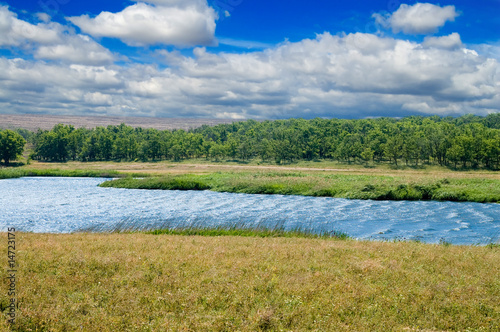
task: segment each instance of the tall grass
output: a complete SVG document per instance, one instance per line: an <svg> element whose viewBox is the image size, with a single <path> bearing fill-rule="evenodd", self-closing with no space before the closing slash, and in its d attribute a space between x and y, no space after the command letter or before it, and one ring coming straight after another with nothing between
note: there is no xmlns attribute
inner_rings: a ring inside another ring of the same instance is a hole
<svg viewBox="0 0 500 332"><path fill-rule="evenodd" d="M146 234L163 235L207 236L229 236L252 237L271 238L275 237L296 238L311 238L336 239L345 240L350 238L347 234L339 231L325 231L315 232L306 228L297 228L288 230L282 225L277 225L273 227L264 226L262 225L252 226L233 223L234 224L219 225L214 227L210 227L194 225L190 225L178 227L172 227L145 232Z"/></svg>
<svg viewBox="0 0 500 332"><path fill-rule="evenodd" d="M0 319L0 330L8 331L310 331L497 331L500 318L500 248L496 246L449 246L407 242L372 242L278 237L186 236L136 234L17 234L16 239L19 247L16 258L18 265L17 298L20 304L15 324L10 327ZM0 309L5 314L9 299L7 293L8 283L3 281L0 293ZM1 246L0 254L7 256L7 246Z"/></svg>
<svg viewBox="0 0 500 332"><path fill-rule="evenodd" d="M451 201L500 202L500 179L456 178L447 179L443 178L439 179L427 177L412 179L401 176L367 175L306 173L294 172L241 172L237 173L223 172L216 172L208 174L193 174L171 175L141 179L136 179L131 177L119 179L102 183L101 187L114 187L134 189L199 190L209 190L225 192L256 194L270 194L320 196L359 199L388 200L428 200Z"/></svg>

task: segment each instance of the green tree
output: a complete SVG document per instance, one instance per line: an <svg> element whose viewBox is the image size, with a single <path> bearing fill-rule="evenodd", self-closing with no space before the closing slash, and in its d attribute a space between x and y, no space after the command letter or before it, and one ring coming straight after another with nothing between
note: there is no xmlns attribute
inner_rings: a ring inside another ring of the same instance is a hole
<svg viewBox="0 0 500 332"><path fill-rule="evenodd" d="M9 165L11 161L16 159L23 153L25 144L26 144L26 140L19 134L11 130L5 130L0 132L0 160L4 160L5 165Z"/></svg>
<svg viewBox="0 0 500 332"><path fill-rule="evenodd" d="M70 135L74 130L74 127L57 123L51 131L44 131L39 133L35 143L35 156L42 159L51 161L64 162L69 158L70 153L69 149Z"/></svg>
<svg viewBox="0 0 500 332"><path fill-rule="evenodd" d="M367 165L369 161L373 159L374 155L374 151L371 148L367 147L369 148L365 148L361 153L361 157L365 162Z"/></svg>
<svg viewBox="0 0 500 332"><path fill-rule="evenodd" d="M395 166L398 166L398 160L402 155L402 137L399 135L395 136L388 139L386 145L385 143L384 153L390 160L394 162Z"/></svg>
<svg viewBox="0 0 500 332"><path fill-rule="evenodd" d="M238 148L237 153L238 157L244 160L246 160L250 159L252 152L251 148L251 144L246 140L242 141L244 142L241 142Z"/></svg>
<svg viewBox="0 0 500 332"><path fill-rule="evenodd" d="M217 161L218 161L224 156L226 152L223 144L215 143L210 147L209 153L211 158L213 158Z"/></svg>

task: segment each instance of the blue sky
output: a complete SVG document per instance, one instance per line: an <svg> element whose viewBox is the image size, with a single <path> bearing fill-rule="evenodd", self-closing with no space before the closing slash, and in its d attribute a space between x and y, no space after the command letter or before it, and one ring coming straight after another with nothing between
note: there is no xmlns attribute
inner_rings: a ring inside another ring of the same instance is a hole
<svg viewBox="0 0 500 332"><path fill-rule="evenodd" d="M144 116L255 119L331 117L358 118L383 116L487 114L500 111L500 0L422 2L390 0L355 1L167 0L127 1L25 0L0 1L0 112L75 115Z"/></svg>

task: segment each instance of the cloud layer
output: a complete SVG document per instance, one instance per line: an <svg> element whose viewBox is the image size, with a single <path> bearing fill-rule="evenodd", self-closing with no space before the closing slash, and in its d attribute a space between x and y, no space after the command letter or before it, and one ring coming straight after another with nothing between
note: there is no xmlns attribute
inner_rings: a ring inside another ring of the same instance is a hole
<svg viewBox="0 0 500 332"><path fill-rule="evenodd" d="M89 36L74 33L68 28L54 22L43 22L36 25L20 20L6 7L0 7L0 45L5 48L18 47L32 53L33 59L0 57L0 111L14 113L88 114L143 116L229 118L345 117L396 116L418 114L459 115L468 113L485 114L500 111L500 65L497 57L480 56L475 50L466 47L457 33L439 37L429 36L422 43L362 33L332 35L328 33L319 34L316 38L284 43L259 51L244 53L212 53L201 47L194 48L191 56L175 51L157 50L155 56L161 58L165 66L134 63L120 65L113 54ZM151 0L149 4L135 4L131 6L178 6L179 10L203 5L195 1L178 4L177 0ZM499 54L498 49L490 46L488 54ZM136 38L135 43L148 43L145 39Z"/></svg>

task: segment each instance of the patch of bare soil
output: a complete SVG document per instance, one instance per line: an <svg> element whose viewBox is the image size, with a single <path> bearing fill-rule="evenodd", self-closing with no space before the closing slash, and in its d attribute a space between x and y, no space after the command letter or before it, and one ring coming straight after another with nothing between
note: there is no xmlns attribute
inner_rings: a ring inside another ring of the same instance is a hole
<svg viewBox="0 0 500 332"><path fill-rule="evenodd" d="M35 131L40 128L46 130L52 129L56 124L61 123L68 125L72 125L77 128L81 127L92 128L99 126L105 127L109 125L119 125L122 123L133 127L152 128L162 130L182 129L186 130L199 127L203 125L214 125L226 123L231 123L235 120L229 119L204 119L182 118L162 118L140 117L118 117L96 116L65 116L25 114L21 115L7 114L0 114L0 128L7 129L23 128L28 130Z"/></svg>

